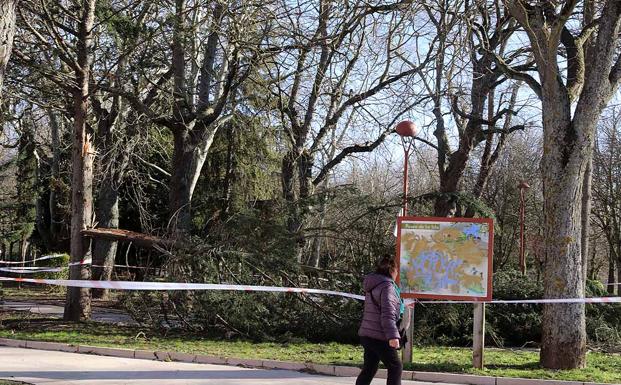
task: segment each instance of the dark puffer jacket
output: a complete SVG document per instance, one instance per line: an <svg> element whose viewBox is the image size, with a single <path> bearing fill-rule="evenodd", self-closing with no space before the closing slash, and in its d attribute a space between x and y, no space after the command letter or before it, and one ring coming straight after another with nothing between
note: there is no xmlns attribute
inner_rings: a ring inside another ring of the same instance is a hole
<svg viewBox="0 0 621 385"><path fill-rule="evenodd" d="M397 321L399 316L400 306L400 301L396 294L391 278L385 276L380 274L373 273L366 276L363 283L363 287L365 292L365 299L362 323L358 332L359 336L372 338L387 341L391 339L399 338L399 333L397 327Z"/></svg>

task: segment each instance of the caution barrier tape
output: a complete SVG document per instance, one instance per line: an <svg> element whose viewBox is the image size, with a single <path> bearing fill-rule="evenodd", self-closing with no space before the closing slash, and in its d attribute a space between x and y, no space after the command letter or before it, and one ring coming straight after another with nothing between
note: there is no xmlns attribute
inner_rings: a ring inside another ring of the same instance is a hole
<svg viewBox="0 0 621 385"><path fill-rule="evenodd" d="M69 263L69 266L86 265L90 265L94 267L102 268L106 266L100 265L92 264L92 260L91 258L87 258L82 260L78 262L75 262ZM146 267L127 265L114 264L113 267L131 268L134 269L155 269L152 267Z"/></svg>
<svg viewBox="0 0 621 385"><path fill-rule="evenodd" d="M3 272L21 274L34 274L44 272L58 272L62 271L62 268L48 268L44 267L40 268L28 268L24 267L24 268L19 267L15 268L8 268L0 267L0 271Z"/></svg>
<svg viewBox="0 0 621 385"><path fill-rule="evenodd" d="M407 306L412 306L417 303L424 304L474 304L478 303L493 304L549 304L572 303L621 303L621 297L590 297L588 298L566 298L544 299L533 299L511 300L493 300L489 301L473 300L448 301L446 300L427 300L423 301L407 300L405 301Z"/></svg>
<svg viewBox="0 0 621 385"><path fill-rule="evenodd" d="M127 265L123 265L115 264L111 266L115 267L133 269L146 269L146 270L150 269L154 270L157 268L153 267L146 267ZM92 267L104 268L106 266L101 265L97 265L93 264Z"/></svg>
<svg viewBox="0 0 621 385"><path fill-rule="evenodd" d="M70 266L85 265L93 263L91 258L85 258L87 259L83 259L77 262L72 262L68 264Z"/></svg>
<svg viewBox="0 0 621 385"><path fill-rule="evenodd" d="M19 266L17 267L0 267L0 271L3 272L25 274L43 272L58 272L62 271L65 267L33 267L31 266L27 267L23 267ZM127 268L142 269L155 269L148 267L143 267L127 265L120 265L114 264L113 267ZM85 265L89 264L87 263L76 262L68 265L70 266ZM93 267L103 268L106 266L100 265L90 265Z"/></svg>
<svg viewBox="0 0 621 385"><path fill-rule="evenodd" d="M360 300L364 300L364 296L341 292L325 290L300 288L265 286L233 285L227 284L176 283L152 282L112 281L74 280L61 280L0 277L0 281L8 281L45 284L59 286L124 290L152 290L157 291L180 290L220 290L254 292L280 292L329 295L355 299Z"/></svg>
<svg viewBox="0 0 621 385"><path fill-rule="evenodd" d="M42 256L44 257L36 258L31 260L21 261L14 261L0 260L0 264L13 265L20 264L24 264L31 263L44 260L52 259L61 257L65 254L51 254L53 255Z"/></svg>
<svg viewBox="0 0 621 385"><path fill-rule="evenodd" d="M58 286L123 290L149 290L158 291L181 290L219 290L253 292L276 292L293 293L316 294L337 296L359 300L364 300L365 296L342 292L326 290L286 287L219 284L187 283L152 282L112 281L38 279L0 277L0 281L7 281L54 285ZM476 303L497 304L549 304L572 303L621 303L621 297L594 297L590 298L572 298L505 300L479 301L474 300L468 301L433 301L429 300L419 301L409 299L405 301L408 306L412 306L417 303L428 304L472 304Z"/></svg>

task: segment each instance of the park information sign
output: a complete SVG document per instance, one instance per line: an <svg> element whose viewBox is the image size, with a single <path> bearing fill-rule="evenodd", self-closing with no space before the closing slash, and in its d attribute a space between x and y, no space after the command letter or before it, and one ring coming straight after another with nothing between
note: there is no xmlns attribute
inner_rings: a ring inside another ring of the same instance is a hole
<svg viewBox="0 0 621 385"><path fill-rule="evenodd" d="M491 300L492 290L493 219L476 218L436 218L398 217L397 256L399 266L399 283L402 293L402 297L415 298L466 300Z"/></svg>

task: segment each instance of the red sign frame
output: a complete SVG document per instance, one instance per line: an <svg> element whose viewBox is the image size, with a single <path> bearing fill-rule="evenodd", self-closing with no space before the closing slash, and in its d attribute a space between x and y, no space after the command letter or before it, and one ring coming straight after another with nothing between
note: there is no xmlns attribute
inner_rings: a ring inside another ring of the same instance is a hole
<svg viewBox="0 0 621 385"><path fill-rule="evenodd" d="M488 266L487 289L486 296L441 295L437 294L413 293L406 293L402 292L401 297L404 298L430 299L457 300L488 301L492 299L493 250L494 240L494 224L492 218L461 218L439 217L427 217L405 216L399 216L397 219L397 229L396 254L398 273L396 282L400 285L401 237L402 221L441 222L481 223L487 224L489 229L488 252Z"/></svg>

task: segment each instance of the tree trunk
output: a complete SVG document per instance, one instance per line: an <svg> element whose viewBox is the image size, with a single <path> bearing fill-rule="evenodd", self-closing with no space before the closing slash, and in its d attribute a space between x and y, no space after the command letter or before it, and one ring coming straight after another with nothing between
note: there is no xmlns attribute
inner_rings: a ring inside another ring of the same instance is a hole
<svg viewBox="0 0 621 385"><path fill-rule="evenodd" d="M50 122L50 126L52 145L52 149L51 178L49 200L49 207L50 223L49 230L52 247L54 247L58 244L61 219L58 214L58 200L61 193L59 188L60 174L60 142L61 128L57 116L52 110L48 110L48 115Z"/></svg>
<svg viewBox="0 0 621 385"><path fill-rule="evenodd" d="M313 156L307 151L309 150L304 150L298 158L298 174L300 190L300 198L303 199L309 198L312 195L314 187L312 181L312 176ZM309 205L306 203L302 203L306 206Z"/></svg>
<svg viewBox="0 0 621 385"><path fill-rule="evenodd" d="M462 137L459 150L458 150L450 156L449 165L441 177L439 193L443 194L454 193L458 191L459 184L468 161L471 147L465 142L469 142L469 140ZM441 195L436 200L434 206L434 214L439 217L454 216L457 210L455 201L447 195Z"/></svg>
<svg viewBox="0 0 621 385"><path fill-rule="evenodd" d="M296 152L292 149L283 157L281 169L283 196L288 207L287 227L290 233L296 233L299 229L298 211L296 204L295 182L296 160Z"/></svg>
<svg viewBox="0 0 621 385"><path fill-rule="evenodd" d="M90 242L82 236L81 231L91 226L92 220L92 188L93 166L93 150L90 136L86 132L86 123L88 104L88 88L84 88L82 92L77 90L74 96L75 104L75 114L72 162L73 166L72 177L72 208L71 231L71 262L77 263L90 256ZM91 315L91 296L90 289L73 287L68 287L64 315L65 320L75 321L88 320ZM69 278L73 280L86 280L90 278L89 266L82 264L70 266Z"/></svg>
<svg viewBox="0 0 621 385"><path fill-rule="evenodd" d="M74 128L72 150L72 179L71 262L77 263L91 255L90 242L82 236L81 231L92 225L93 198L92 193L94 147L92 143L92 134L87 132L87 127L89 92L89 81L91 57L90 48L92 41L92 34L96 0L85 0L79 27L77 47L77 61L78 67L75 72L76 87L73 91L74 119ZM90 289L74 287L68 287L63 319L70 321L78 321L90 319L91 314L91 296ZM85 280L90 278L90 270L86 264L78 264L70 267L69 277L73 280Z"/></svg>
<svg viewBox="0 0 621 385"><path fill-rule="evenodd" d="M9 60L12 49L13 41L15 30L15 11L18 0L0 0L0 103L1 101L1 94L5 70Z"/></svg>
<svg viewBox="0 0 621 385"><path fill-rule="evenodd" d="M49 198L45 195L39 196L36 202L36 228L39 235L43 244L44 249L48 250L52 250L52 240L50 230L49 223L51 223L48 210L47 203Z"/></svg>
<svg viewBox="0 0 621 385"><path fill-rule="evenodd" d="M582 298L584 294L584 281L582 249L582 223L584 178L592 155L597 123L604 108L618 89L621 78L621 62L618 58L619 29L621 20L621 2L612 0L602 2L596 37L589 39L585 29L579 35L586 34L588 41L578 39L572 34L569 16L577 13L577 2L566 2L559 13L548 1L531 7L522 2L504 1L506 9L528 33L539 78L525 77L542 102L542 115L544 136L542 166L544 193L544 222L545 255L544 298ZM544 304L540 360L543 366L550 369L566 369L583 368L586 364L585 304ZM559 65L558 54L561 45L565 47L567 64L565 74ZM592 3L585 8L585 26L593 15Z"/></svg>
<svg viewBox="0 0 621 385"><path fill-rule="evenodd" d="M589 241L590 225L591 205L592 193L591 195L592 173L592 157L590 157L587 164L583 181L582 190L581 213L581 245L582 265L583 272L584 274L583 279L586 283L587 278L589 257Z"/></svg>
<svg viewBox="0 0 621 385"><path fill-rule="evenodd" d="M235 129L232 124L227 130L227 145L226 168L224 184L224 198L221 210L222 214L222 219L225 220L229 216L232 204L233 194L233 182L235 178L235 153L234 149L235 145Z"/></svg>
<svg viewBox="0 0 621 385"><path fill-rule="evenodd" d="M584 298L584 287L580 239L581 235L581 227L579 221L581 209L579 202L581 202L580 196L581 183L569 181L557 174L556 178L561 178L566 180L557 182L545 178L543 183L552 184L557 183L558 187L544 188L546 210L545 214L546 220L545 235L546 241L546 260L544 274L544 298ZM585 327L585 312L583 304L564 304L544 305L541 360L544 367L562 369L585 367L586 342ZM569 354L559 354L559 352L572 352Z"/></svg>
<svg viewBox="0 0 621 385"><path fill-rule="evenodd" d="M284 157L282 163L282 178L283 196L287 205L287 218L286 222L289 233L296 238L296 246L293 252L298 263L302 263L302 256L305 243L305 239L301 233L302 227L302 222L301 211L299 205L298 197L295 190L296 185L295 181L296 177L296 171L299 167L299 152L295 149L291 149ZM300 177L300 173L298 170L298 181Z"/></svg>
<svg viewBox="0 0 621 385"><path fill-rule="evenodd" d="M582 268L581 242L582 232L582 194L586 168L592 151L592 143L588 135L594 131L596 119L590 125L583 121L581 125L571 121L570 104L566 93L556 92L544 91L544 154L542 160L542 176L544 188L544 214L545 220L544 233L545 245L544 298L584 298L584 276ZM583 368L586 364L586 345L585 312L584 304L565 303L544 305L542 332L541 362L544 367L558 369Z"/></svg>
<svg viewBox="0 0 621 385"><path fill-rule="evenodd" d="M99 227L110 228L119 228L119 197L118 192L114 186L114 182L105 177L102 181L97 204L96 216L98 219ZM94 244L93 257L93 280L98 280L107 281L111 279L116 255L118 242L101 239L97 239ZM108 299L108 289L93 289L92 294L93 298L102 299Z"/></svg>
<svg viewBox="0 0 621 385"><path fill-rule="evenodd" d="M615 274L616 266L615 260L613 257L612 251L609 257L608 271L607 290L608 294L613 295L614 295L616 286Z"/></svg>
<svg viewBox="0 0 621 385"><path fill-rule="evenodd" d="M208 152L212 144L218 127L211 127L205 131L205 138L194 138L194 133L187 127L175 131L174 136L174 146L172 172L170 183L170 213L173 229L182 233L189 233L192 228L191 203L193 193L202 169L207 157Z"/></svg>
<svg viewBox="0 0 621 385"><path fill-rule="evenodd" d="M617 278L616 285L615 285L617 289L617 295L621 295L621 286L618 285L621 283L621 262L617 261L616 265L617 269Z"/></svg>
<svg viewBox="0 0 621 385"><path fill-rule="evenodd" d="M191 200L189 167L192 159L192 148L188 145L187 132L175 135L172 170L170 185L170 215L174 231L178 230L184 232L191 231Z"/></svg>
<svg viewBox="0 0 621 385"><path fill-rule="evenodd" d="M26 256L27 256L27 252L29 245L29 243L28 238L27 238L23 236L21 240L20 247L20 254L22 265L23 266L25 266Z"/></svg>

